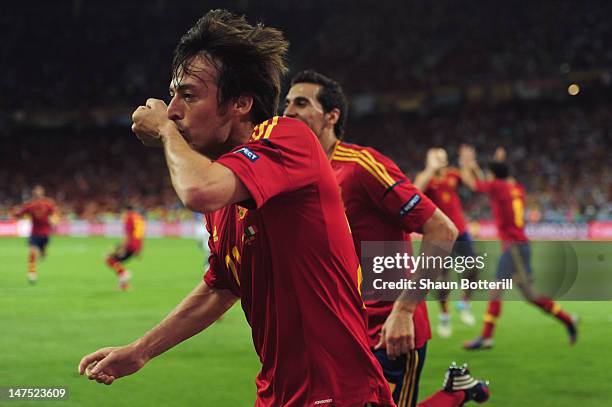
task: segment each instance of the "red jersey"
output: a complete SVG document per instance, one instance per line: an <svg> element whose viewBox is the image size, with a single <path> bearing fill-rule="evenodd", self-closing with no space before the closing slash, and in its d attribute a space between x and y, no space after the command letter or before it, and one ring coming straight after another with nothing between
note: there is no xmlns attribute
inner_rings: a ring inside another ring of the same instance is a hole
<svg viewBox="0 0 612 407"><path fill-rule="evenodd" d="M523 187L516 182L499 179L495 179L491 181L477 181L476 187L476 191L486 193L489 197L491 204L493 216L497 226L499 235L504 244L515 242L522 242L529 241L524 231L525 225L524 219L525 197L525 192Z"/></svg>
<svg viewBox="0 0 612 407"><path fill-rule="evenodd" d="M460 198L457 192L457 188L461 182L461 178L459 172L456 168L446 168L440 176L432 178L426 187L424 192L442 212L446 214L457 227L459 235L463 234L467 231L466 224L463 214L463 210Z"/></svg>
<svg viewBox="0 0 612 407"><path fill-rule="evenodd" d="M56 212L56 208L53 202L49 199L45 198L37 199L28 202L14 215L17 217L21 217L25 215L29 215L32 222L32 226L31 235L38 237L46 237L50 235L52 227L51 224L51 215Z"/></svg>
<svg viewBox="0 0 612 407"><path fill-rule="evenodd" d="M204 281L215 289L227 289L241 298L241 305L252 330L252 338L263 367L256 378L257 394L256 407L273 406L360 406L368 402L386 406L394 406L389 389L378 363L369 349L365 321L365 311L358 289L360 268L331 167L316 137L304 123L295 119L274 117L256 127L249 141L219 158L217 162L232 170L250 192L251 200L228 206L206 215L210 251L209 268Z"/></svg>
<svg viewBox="0 0 612 407"><path fill-rule="evenodd" d="M140 251L142 248L145 230L145 223L144 219L141 215L136 212L132 211L128 211L125 216L124 226L126 238L126 248L131 251L136 252Z"/></svg>
<svg viewBox="0 0 612 407"><path fill-rule="evenodd" d="M331 161L341 192L353 236L354 243L357 253L361 256L361 241L410 241L410 232L421 230L422 226L433 214L437 207L411 183L393 161L374 149L341 142L335 148ZM366 301L370 346L374 347L379 342L381 329L393 306L393 302L373 301ZM431 338L431 334L426 305L424 301L419 304L413 316L415 331L415 345L420 348ZM413 202L416 195L421 199L405 213L404 208L409 202Z"/></svg>

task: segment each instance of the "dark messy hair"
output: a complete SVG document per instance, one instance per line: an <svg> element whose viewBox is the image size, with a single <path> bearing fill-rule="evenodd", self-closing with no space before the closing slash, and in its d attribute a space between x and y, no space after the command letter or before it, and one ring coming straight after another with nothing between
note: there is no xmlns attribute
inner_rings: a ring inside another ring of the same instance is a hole
<svg viewBox="0 0 612 407"><path fill-rule="evenodd" d="M332 109L337 108L340 112L340 117L334 127L335 136L341 139L344 134L344 128L348 113L348 106L346 97L339 83L313 70L304 70L296 74L292 79L291 84L292 86L298 83L310 83L322 86L317 95L317 99L322 106L325 112L329 113Z"/></svg>
<svg viewBox="0 0 612 407"><path fill-rule="evenodd" d="M287 71L285 59L289 44L285 39L282 32L274 28L266 27L262 24L252 25L247 22L244 16L238 16L225 10L218 9L207 12L181 39L175 50L172 66L173 80L180 81L182 75L194 73L192 63L194 57L201 56L214 65L218 70L217 81L219 106L224 107L231 101L242 95L254 97L251 117L255 123L263 122L274 115L278 106L282 75Z"/></svg>
<svg viewBox="0 0 612 407"><path fill-rule="evenodd" d="M510 169L507 163L496 161L492 161L490 162L489 163L489 168L495 177L496 178L501 179L505 179L509 177L510 173Z"/></svg>

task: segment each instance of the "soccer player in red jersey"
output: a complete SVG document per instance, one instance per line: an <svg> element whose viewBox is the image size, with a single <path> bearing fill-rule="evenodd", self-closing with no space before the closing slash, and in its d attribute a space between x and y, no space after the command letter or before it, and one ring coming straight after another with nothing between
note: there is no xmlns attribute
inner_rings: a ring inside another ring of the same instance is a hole
<svg viewBox="0 0 612 407"><path fill-rule="evenodd" d="M375 150L341 141L347 114L346 98L338 83L314 71L303 71L294 76L291 87L285 101L285 116L302 120L313 130L332 164L343 200L356 251L361 256L361 241L410 241L410 234L413 230L423 232L423 241L448 242L449 250L456 236L456 229L448 218L425 196L411 183L392 160ZM427 342L431 336L425 301L406 303L398 300L394 303L370 300L365 302L367 310L370 346L380 363L393 392L394 400L400 406L416 406L418 395L418 384L425 359ZM469 390L453 392L451 385L448 392L440 392L427 401L427 406L455 406L467 401L476 386L484 386L464 372L462 380L470 383Z"/></svg>
<svg viewBox="0 0 612 407"><path fill-rule="evenodd" d="M465 256L476 257L472 245L472 239L467 227L460 198L457 190L461 182L461 175L458 168L449 167L447 151L442 148L433 148L428 150L425 169L416 175L414 185L428 196L437 207L451 219L457 228L459 234L453 252L456 256ZM451 336L452 328L448 304L448 296L451 290L440 290L439 295L441 309L437 331L440 336L446 338ZM463 299L457 305L462 321L472 327L475 323L475 319L471 311L470 301L471 291L466 289ZM474 281L476 269L473 268L464 272L463 276ZM449 270L444 270L444 278L448 280Z"/></svg>
<svg viewBox="0 0 612 407"><path fill-rule="evenodd" d="M132 129L146 145L163 145L173 185L179 197L190 210L206 213L210 236L210 267L203 281L161 323L132 344L116 348L103 348L83 358L78 366L81 374L95 361L95 366L87 370L89 378L105 384L135 372L151 359L199 332L214 322L239 299L252 331L252 338L263 367L256 378L257 392L256 406L332 406L336 407L395 406L381 369L369 348L363 304L358 291L360 268L331 167L314 134L300 120L272 117L278 103L282 74L286 71L284 59L288 45L279 30L251 23L224 10L212 10L200 19L181 40L175 51L170 105L152 98L134 112Z"/></svg>
<svg viewBox="0 0 612 407"><path fill-rule="evenodd" d="M532 282L532 271L530 261L531 254L529 241L525 233L524 211L525 205L525 191L522 185L510 176L509 166L505 161L505 150L498 148L493 161L489 165L493 180L478 180L478 174L482 174L476 160L475 150L469 146L462 146L460 150L460 165L464 182L473 191L487 194L490 200L493 215L503 247L503 252L499 260L496 277L499 280L510 278L517 284L526 300L561 322L566 328L569 335L570 344L574 344L577 338L577 330L574 318L562 310L560 306L550 299L535 292ZM493 332L501 311L502 290L491 290L487 313L485 314L482 334L473 340L465 343L464 348L470 350L491 348L493 344Z"/></svg>
<svg viewBox="0 0 612 407"><path fill-rule="evenodd" d="M38 259L46 257L46 249L52 229L52 217L57 214L56 204L53 201L45 196L44 188L40 185L36 185L32 191L32 199L24 204L22 207L13 213L14 218L18 218L28 215L31 219L32 223L32 227L28 243L29 247L28 266L28 281L32 284L36 283L37 279L37 275L36 264Z"/></svg>
<svg viewBox="0 0 612 407"><path fill-rule="evenodd" d="M139 255L142 249L145 231L145 220L131 205L127 205L123 215L125 236L126 240L121 244L111 253L107 257L106 264L116 272L118 279L120 289L125 291L130 289L131 272L125 269L123 264L134 255Z"/></svg>

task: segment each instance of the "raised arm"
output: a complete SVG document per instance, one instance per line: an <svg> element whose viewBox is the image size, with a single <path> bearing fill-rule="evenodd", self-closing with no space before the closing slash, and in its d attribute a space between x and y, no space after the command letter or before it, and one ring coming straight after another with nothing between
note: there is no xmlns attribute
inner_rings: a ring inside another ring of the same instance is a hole
<svg viewBox="0 0 612 407"><path fill-rule="evenodd" d="M417 174L413 183L419 190L424 191L432 178L435 176L436 171L448 164L441 159L443 158L440 152L443 149L434 148L430 148L427 153L426 164L425 169Z"/></svg>
<svg viewBox="0 0 612 407"><path fill-rule="evenodd" d="M459 155L460 176L463 184L473 191L476 191L477 187L477 181L483 178L483 174L482 171L478 165L476 159L476 155L474 147L464 144L460 146Z"/></svg>
<svg viewBox="0 0 612 407"><path fill-rule="evenodd" d="M133 343L120 347L113 347L103 348L84 357L80 362L78 368L79 374L87 373L88 378L108 385L118 378L132 374L138 371L150 360L205 329L220 317L237 301L237 297L226 290L217 290L208 286L205 282L201 282L174 310L155 327ZM87 369L92 363L96 363L91 369Z"/></svg>
<svg viewBox="0 0 612 407"><path fill-rule="evenodd" d="M22 207L14 207L9 210L9 216L10 216L15 219L18 219L22 217L26 214L27 210L27 204L25 205L20 206Z"/></svg>
<svg viewBox="0 0 612 407"><path fill-rule="evenodd" d="M234 173L222 165L214 163L209 159L191 148L182 136L174 122L167 117L167 106L163 101L155 99L148 99L146 105L138 107L132 116L133 120L132 130L146 146L163 146L167 164L169 169L173 186L179 198L188 209L200 213L210 212L233 203L249 199L250 195L246 188Z"/></svg>

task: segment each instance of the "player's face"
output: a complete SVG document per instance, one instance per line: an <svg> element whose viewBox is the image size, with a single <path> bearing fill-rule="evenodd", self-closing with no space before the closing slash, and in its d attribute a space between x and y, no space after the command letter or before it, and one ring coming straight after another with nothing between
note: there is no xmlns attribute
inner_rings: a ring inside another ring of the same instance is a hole
<svg viewBox="0 0 612 407"><path fill-rule="evenodd" d="M438 152L438 158L443 167L449 166L448 165L448 156L446 150L442 148L439 148L437 154Z"/></svg>
<svg viewBox="0 0 612 407"><path fill-rule="evenodd" d="M324 129L327 124L326 115L322 106L318 100L317 95L322 86L310 83L298 83L291 87L286 97L285 102L284 116L299 119L308 125L318 138L321 138Z"/></svg>
<svg viewBox="0 0 612 407"><path fill-rule="evenodd" d="M230 136L231 124L231 115L218 104L217 70L213 64L201 57L195 57L189 65L189 73L184 73L177 78L173 78L170 87L171 100L168 106L168 118L176 123L182 136L193 149L212 158L216 158L226 152L227 148L226 144Z"/></svg>
<svg viewBox="0 0 612 407"><path fill-rule="evenodd" d="M34 197L36 198L40 198L44 196L44 189L43 187L38 185L34 187L32 192Z"/></svg>

